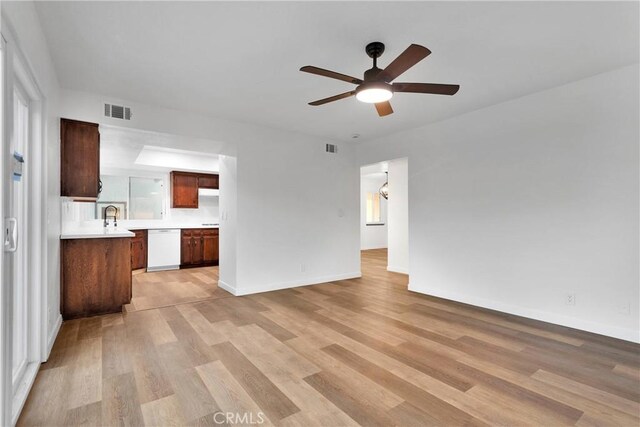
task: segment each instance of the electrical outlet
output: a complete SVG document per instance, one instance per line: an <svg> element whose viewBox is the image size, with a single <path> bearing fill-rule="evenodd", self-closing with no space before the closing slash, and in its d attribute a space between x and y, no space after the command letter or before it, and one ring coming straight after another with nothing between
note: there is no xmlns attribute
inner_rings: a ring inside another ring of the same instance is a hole
<svg viewBox="0 0 640 427"><path fill-rule="evenodd" d="M630 303L628 302L621 302L616 305L616 312L619 314L625 315L629 315L630 313Z"/></svg>
<svg viewBox="0 0 640 427"><path fill-rule="evenodd" d="M300 264L300 272L303 273L306 271L306 265L304 264Z"/></svg>
<svg viewBox="0 0 640 427"><path fill-rule="evenodd" d="M565 297L565 304L568 305L576 305L576 294L567 294Z"/></svg>

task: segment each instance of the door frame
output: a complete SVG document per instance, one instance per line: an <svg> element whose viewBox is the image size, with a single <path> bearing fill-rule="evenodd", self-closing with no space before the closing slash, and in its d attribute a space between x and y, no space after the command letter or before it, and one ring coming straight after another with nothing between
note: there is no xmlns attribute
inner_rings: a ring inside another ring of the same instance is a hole
<svg viewBox="0 0 640 427"><path fill-rule="evenodd" d="M3 285L0 297L3 308L0 321L0 344L3 357L0 369L0 424L5 425L15 424L37 374L41 362L46 360L49 351L48 334L47 225L47 193L46 130L46 100L41 91L27 60L20 49L9 22L2 16L2 35L4 62L2 119L3 123L2 147L3 154L9 154L13 129L13 89L17 81L29 98L29 120L30 140L25 155L25 160L28 164L25 170L28 175L24 182L27 186L27 226L29 231L26 235L18 238L27 237L27 269L29 273L27 285L29 311L28 364L23 380L14 390L12 386L12 370L11 361L13 332L11 328L13 295L11 286ZM2 174L0 178L2 185L2 219L7 214L11 195L11 156L3 155ZM7 285L12 271L9 264L9 255L2 251L2 282Z"/></svg>

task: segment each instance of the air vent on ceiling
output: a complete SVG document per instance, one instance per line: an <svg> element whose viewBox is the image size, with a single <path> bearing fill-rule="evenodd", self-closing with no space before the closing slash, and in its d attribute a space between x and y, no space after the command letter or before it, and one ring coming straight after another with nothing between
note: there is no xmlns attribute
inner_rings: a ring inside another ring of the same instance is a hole
<svg viewBox="0 0 640 427"><path fill-rule="evenodd" d="M131 120L131 116L132 116L130 107L126 107L124 106L105 103L104 106L104 116L124 120Z"/></svg>
<svg viewBox="0 0 640 427"><path fill-rule="evenodd" d="M333 144L326 144L326 152L331 153L337 153L338 149L337 145Z"/></svg>

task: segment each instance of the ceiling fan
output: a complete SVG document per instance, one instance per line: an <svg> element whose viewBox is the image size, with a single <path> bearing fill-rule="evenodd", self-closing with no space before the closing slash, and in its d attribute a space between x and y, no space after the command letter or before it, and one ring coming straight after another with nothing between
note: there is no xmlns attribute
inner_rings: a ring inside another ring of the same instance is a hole
<svg viewBox="0 0 640 427"><path fill-rule="evenodd" d="M365 51L373 60L373 67L365 71L362 79L313 66L303 66L300 71L327 77L358 85L355 89L344 93L308 103L309 105L317 106L354 96L361 102L374 103L379 116L384 116L394 113L389 101L395 92L420 93L446 95L454 95L459 89L459 85L428 83L390 83L431 53L429 49L416 44L412 44L384 69L378 69L377 60L385 50L384 44L380 42L372 42L366 46Z"/></svg>

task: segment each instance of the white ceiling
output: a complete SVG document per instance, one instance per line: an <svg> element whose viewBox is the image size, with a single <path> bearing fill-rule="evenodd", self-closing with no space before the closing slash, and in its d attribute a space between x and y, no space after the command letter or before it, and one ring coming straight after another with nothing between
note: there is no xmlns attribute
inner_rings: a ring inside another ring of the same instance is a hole
<svg viewBox="0 0 640 427"><path fill-rule="evenodd" d="M215 154L178 149L173 147L185 145L185 138L161 133L141 131L111 126L100 125L100 164L102 169L107 170L119 169L145 171L168 172L174 170L202 172L219 172L219 156Z"/></svg>
<svg viewBox="0 0 640 427"><path fill-rule="evenodd" d="M73 89L337 139L351 141L351 134L360 133L359 141L426 124L633 63L639 60L638 2L233 2L39 2L37 6L62 87ZM353 98L318 107L307 106L307 102L351 90L350 84L299 72L301 65L314 65L359 77L371 64L363 49L367 42L384 41L387 48L378 65L385 66L411 43L423 44L433 53L397 80L461 84L461 89L454 97L398 93L391 101L396 114L379 119L372 105L362 104Z"/></svg>

